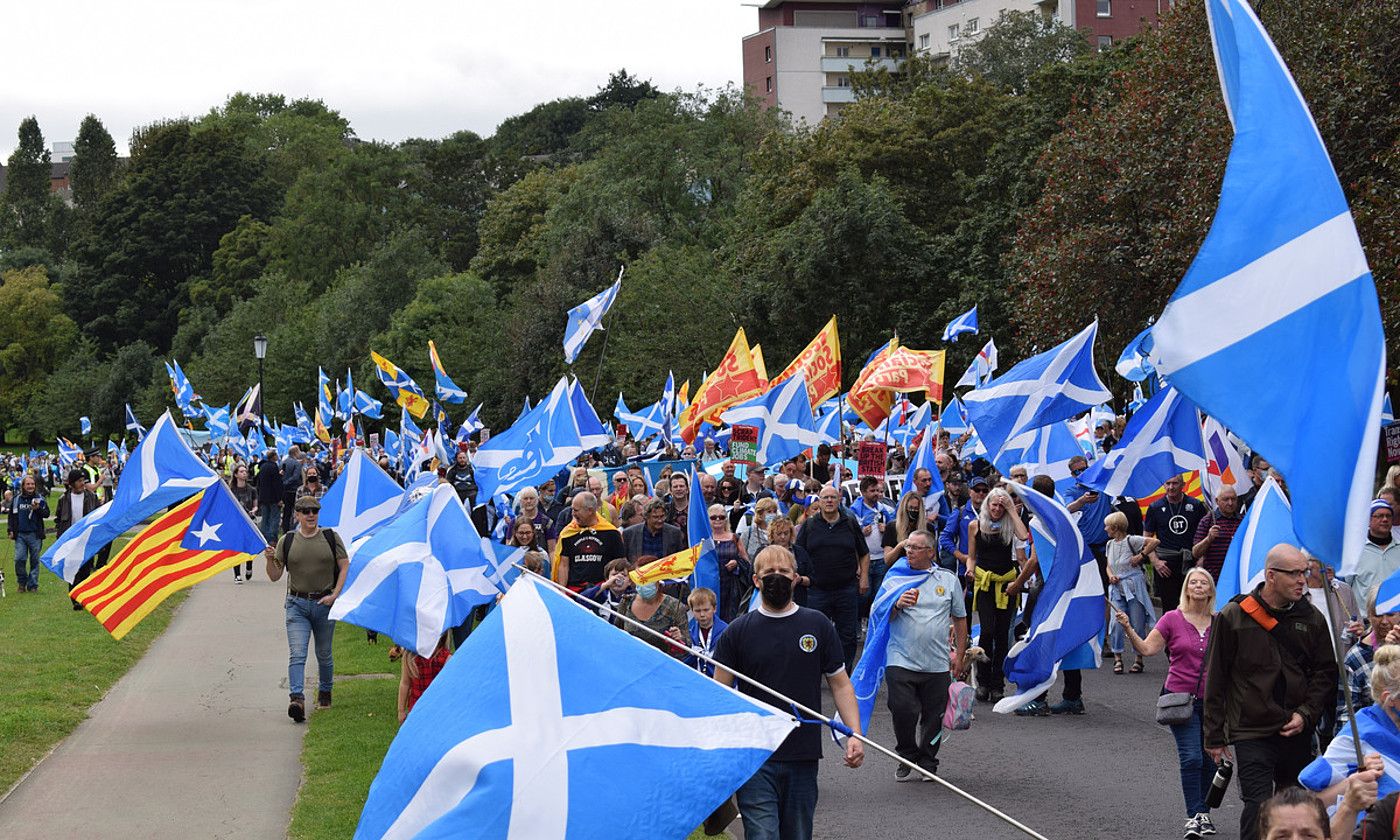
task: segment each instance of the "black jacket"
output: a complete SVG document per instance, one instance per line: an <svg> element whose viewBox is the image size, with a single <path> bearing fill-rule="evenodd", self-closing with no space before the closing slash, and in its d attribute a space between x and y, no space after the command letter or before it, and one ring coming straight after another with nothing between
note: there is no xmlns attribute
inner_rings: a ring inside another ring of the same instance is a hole
<svg viewBox="0 0 1400 840"><path fill-rule="evenodd" d="M276 461L265 459L258 464L254 480L257 490L259 506L265 508L277 506L282 500L284 495L282 478L280 467Z"/></svg>
<svg viewBox="0 0 1400 840"><path fill-rule="evenodd" d="M88 490L84 493L82 510L74 512L71 508L71 494L65 491L58 501L54 516L56 536L61 537L72 524L101 505L101 501L95 492Z"/></svg>

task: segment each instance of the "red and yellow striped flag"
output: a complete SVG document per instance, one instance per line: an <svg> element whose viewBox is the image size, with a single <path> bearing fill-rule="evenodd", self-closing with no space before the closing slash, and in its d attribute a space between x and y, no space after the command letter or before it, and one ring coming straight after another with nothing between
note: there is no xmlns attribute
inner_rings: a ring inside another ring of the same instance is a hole
<svg viewBox="0 0 1400 840"><path fill-rule="evenodd" d="M1200 501L1204 500L1201 473L1198 469L1181 475L1184 482L1184 494ZM1151 494L1136 501L1145 516L1148 507L1154 502L1166 496L1165 484Z"/></svg>
<svg viewBox="0 0 1400 840"><path fill-rule="evenodd" d="M194 550L183 547L181 543L205 495L202 491L161 515L121 550L115 559L86 579L72 590L71 597L91 613L117 639L121 639L160 603L176 591L186 588L246 561L250 555L230 550Z"/></svg>

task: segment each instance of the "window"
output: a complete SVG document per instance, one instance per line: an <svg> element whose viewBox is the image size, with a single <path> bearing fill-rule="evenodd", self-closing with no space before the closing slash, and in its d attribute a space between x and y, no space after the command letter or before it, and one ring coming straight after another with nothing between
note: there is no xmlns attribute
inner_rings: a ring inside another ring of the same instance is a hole
<svg viewBox="0 0 1400 840"><path fill-rule="evenodd" d="M849 57L850 52L850 48L847 46L839 46L835 48L837 57Z"/></svg>
<svg viewBox="0 0 1400 840"><path fill-rule="evenodd" d="M965 31L968 35L976 34L979 30L979 18L971 18L966 22Z"/></svg>
<svg viewBox="0 0 1400 840"><path fill-rule="evenodd" d="M1096 15L1099 17L1111 17L1111 0L1096 0Z"/></svg>
<svg viewBox="0 0 1400 840"><path fill-rule="evenodd" d="M881 57L881 47L877 46L872 46L870 49L870 57L877 59Z"/></svg>
<svg viewBox="0 0 1400 840"><path fill-rule="evenodd" d="M868 28L878 28L882 25L879 16L873 15L868 15L861 18L861 26Z"/></svg>
<svg viewBox="0 0 1400 840"><path fill-rule="evenodd" d="M1097 40L1098 42L1098 49L1101 51L1111 48L1113 44L1112 36L1106 35L1099 35Z"/></svg>
<svg viewBox="0 0 1400 840"><path fill-rule="evenodd" d="M765 63L772 63L772 46L765 46Z"/></svg>
<svg viewBox="0 0 1400 840"><path fill-rule="evenodd" d="M836 86L840 88L848 88L852 85L849 76L842 75L837 78L837 82Z"/></svg>
<svg viewBox="0 0 1400 840"><path fill-rule="evenodd" d="M959 24L953 24L948 27L948 37L949 41L956 41L959 37Z"/></svg>
<svg viewBox="0 0 1400 840"><path fill-rule="evenodd" d="M930 36L927 34L923 34L919 36L919 50L928 50L930 45Z"/></svg>
<svg viewBox="0 0 1400 840"><path fill-rule="evenodd" d="M766 93L772 93L773 89L773 77L769 76L766 79Z"/></svg>

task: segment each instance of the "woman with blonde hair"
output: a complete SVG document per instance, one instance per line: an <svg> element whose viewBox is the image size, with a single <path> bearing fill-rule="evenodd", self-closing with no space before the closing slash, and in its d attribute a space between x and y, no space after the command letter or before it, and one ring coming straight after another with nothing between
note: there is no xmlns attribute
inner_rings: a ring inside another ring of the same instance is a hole
<svg viewBox="0 0 1400 840"><path fill-rule="evenodd" d="M973 603L981 628L978 642L988 654L989 661L982 664L983 678L978 680L977 698L994 703L1002 699L1004 684L1003 663L1009 651L1011 625L1018 605L1006 588L1017 578L1020 566L1025 562L1024 549L1018 546L1029 541L1029 530L1018 515L1010 494L1004 488L994 488L984 499L977 519L969 523L966 576L972 579Z"/></svg>
<svg viewBox="0 0 1400 840"><path fill-rule="evenodd" d="M776 500L770 497L762 497L754 503L752 521L740 529L738 535L747 557L753 558L769 544L768 534L771 522L778 516L778 506Z"/></svg>
<svg viewBox="0 0 1400 840"><path fill-rule="evenodd" d="M1194 566L1185 573L1180 607L1164 614L1145 639L1138 633L1127 613L1115 609L1118 632L1125 635L1139 656L1148 657L1166 651L1168 658L1168 669L1162 693L1189 693L1192 698L1192 711L1189 720L1169 726L1176 742L1183 795L1186 809L1185 839L1196 838L1215 833L1206 799L1217 767L1204 749L1202 720L1203 677L1216 596L1215 583L1208 570Z"/></svg>
<svg viewBox="0 0 1400 840"><path fill-rule="evenodd" d="M923 497L915 491L909 491L902 495L894 516L886 525L883 538L884 560L887 567L892 565L900 558L904 556L906 543L909 536L917 531L925 531L930 530L927 523L927 514Z"/></svg>
<svg viewBox="0 0 1400 840"><path fill-rule="evenodd" d="M1120 511L1114 511L1104 518L1104 524L1108 537L1105 548L1108 583L1108 599L1114 610L1128 614L1133 630L1140 636L1146 635L1148 626L1155 622L1156 616L1148 591L1143 567L1150 561L1160 571L1165 567L1154 553L1159 541L1154 538L1129 535L1127 517ZM1116 625L1111 629L1109 641L1114 660L1113 674L1123 674L1124 631ZM1143 661L1139 655L1129 672L1134 674L1143 672Z"/></svg>

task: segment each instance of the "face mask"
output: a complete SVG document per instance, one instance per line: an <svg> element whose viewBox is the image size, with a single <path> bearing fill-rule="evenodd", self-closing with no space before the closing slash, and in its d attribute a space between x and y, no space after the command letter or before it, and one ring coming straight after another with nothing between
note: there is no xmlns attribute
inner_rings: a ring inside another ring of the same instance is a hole
<svg viewBox="0 0 1400 840"><path fill-rule="evenodd" d="M770 607L778 609L785 607L790 602L792 595L793 582L790 578L781 574L773 573L764 576L761 580L761 592L763 599Z"/></svg>
<svg viewBox="0 0 1400 840"><path fill-rule="evenodd" d="M650 600L656 596L658 592L658 584L655 583L639 584L636 589L637 595L644 600Z"/></svg>

